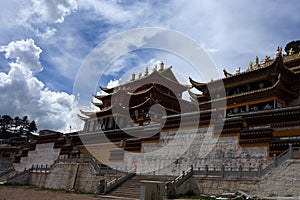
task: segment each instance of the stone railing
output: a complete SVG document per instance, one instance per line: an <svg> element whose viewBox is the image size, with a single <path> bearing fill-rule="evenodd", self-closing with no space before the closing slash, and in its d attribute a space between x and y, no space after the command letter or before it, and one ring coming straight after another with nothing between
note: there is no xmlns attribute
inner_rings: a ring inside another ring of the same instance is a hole
<svg viewBox="0 0 300 200"><path fill-rule="evenodd" d="M12 166L10 166L10 167L0 172L0 177L1 177L13 171L14 171L14 167Z"/></svg>
<svg viewBox="0 0 300 200"><path fill-rule="evenodd" d="M267 174L273 170L278 166L282 165L286 161L289 159L300 158L300 148L293 148L290 144L289 150L284 152L278 156L274 158L272 163L265 168L258 167L257 169L249 168L244 168L241 166L233 168L229 168L224 166L218 167L211 167L207 165L203 167L193 168L193 165L187 170L177 177L172 181L168 182L166 185L166 195L168 199L175 198L176 194L176 188L187 181L191 176L195 175L203 177L218 178L231 178L235 179L252 178L259 178Z"/></svg>
<svg viewBox="0 0 300 200"><path fill-rule="evenodd" d="M88 163L93 166L93 167L98 175L110 175L123 173L124 172L117 169L112 169L106 166L97 163L97 162L94 158L90 157L83 157L67 158L63 156L64 157L59 157L54 161L52 165L32 165L31 168L27 169L25 168L24 172L17 173L12 177L9 178L8 181L12 181L9 179L18 179L16 178L21 177L25 174L30 173L50 173L53 168L57 165L59 164L78 163ZM2 172L0 175L1 176Z"/></svg>
<svg viewBox="0 0 300 200"><path fill-rule="evenodd" d="M122 173L124 172L120 169L113 169L108 167L104 165L98 164L96 160L92 157L78 157L72 158L60 157L52 164L54 165L60 163L88 163L93 166L94 169L98 175L105 175L112 174L110 175Z"/></svg>
<svg viewBox="0 0 300 200"><path fill-rule="evenodd" d="M245 168L241 166L232 168L225 168L225 166L224 165L219 167L213 167L207 166L195 168L193 171L193 175L196 175L204 177L209 177L230 178L235 178L239 179L246 178L258 178L267 174L273 170L278 166L282 165L283 163L289 159L298 158L300 158L300 148L293 148L290 144L289 150L286 151L282 153L278 156L273 158L273 162L263 169L261 167L255 168L257 169L251 168Z"/></svg>
<svg viewBox="0 0 300 200"><path fill-rule="evenodd" d="M13 176L12 176L7 179L7 183L10 184L24 185L28 184L29 175L31 171L31 169L25 169L23 172L17 173Z"/></svg>
<svg viewBox="0 0 300 200"><path fill-rule="evenodd" d="M182 172L182 174L177 177L172 181L170 182L176 187L178 187L180 185L192 176L194 172L193 167L192 165L188 170Z"/></svg>
<svg viewBox="0 0 300 200"><path fill-rule="evenodd" d="M212 177L227 178L232 177L230 178L235 178L239 179L246 178L260 177L262 174L262 172L261 167L257 168L258 169L248 168L244 168L241 166L233 168L227 168L223 165L220 167L210 167L206 165L207 166L201 167L196 168L198 169L194 169L193 175L195 175L205 177Z"/></svg>
<svg viewBox="0 0 300 200"><path fill-rule="evenodd" d="M127 180L133 177L136 173L136 169L132 168L134 169L129 170L124 176L117 178L116 178L109 182L104 181L106 180L101 180L99 186L97 193L102 194L107 194L119 186Z"/></svg>
<svg viewBox="0 0 300 200"><path fill-rule="evenodd" d="M262 170L262 175L264 175L270 172L278 166L282 165L286 160L291 159L296 159L300 158L300 148L296 147L293 148L292 145L289 145L289 149L288 150L283 152L278 156L274 156L273 163L272 163Z"/></svg>
<svg viewBox="0 0 300 200"><path fill-rule="evenodd" d="M182 172L182 174L181 174L173 180L169 182L166 183L165 188L165 194L168 199L175 198L176 196L176 188L178 187L185 182L191 177L195 174L194 173L193 166L192 166L187 170Z"/></svg>

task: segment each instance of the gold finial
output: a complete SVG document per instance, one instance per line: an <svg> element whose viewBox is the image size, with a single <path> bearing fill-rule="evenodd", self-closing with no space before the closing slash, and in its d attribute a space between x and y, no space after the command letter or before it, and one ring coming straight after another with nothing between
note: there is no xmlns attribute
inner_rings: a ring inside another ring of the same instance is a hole
<svg viewBox="0 0 300 200"><path fill-rule="evenodd" d="M282 56L282 47L280 47L278 46L276 54L276 57Z"/></svg>
<svg viewBox="0 0 300 200"><path fill-rule="evenodd" d="M263 65L267 65L265 64L270 61L270 56L265 56L265 58L261 64Z"/></svg>
<svg viewBox="0 0 300 200"><path fill-rule="evenodd" d="M258 67L259 63L259 59L257 55L255 58L255 66Z"/></svg>
<svg viewBox="0 0 300 200"><path fill-rule="evenodd" d="M163 71L164 69L164 64L161 60L160 67L159 71Z"/></svg>
<svg viewBox="0 0 300 200"><path fill-rule="evenodd" d="M143 75L148 76L149 72L148 67L147 65L145 72L145 74Z"/></svg>
<svg viewBox="0 0 300 200"><path fill-rule="evenodd" d="M227 69L223 69L224 76L227 78L232 76L232 74L230 74L230 73L225 70Z"/></svg>
<svg viewBox="0 0 300 200"><path fill-rule="evenodd" d="M264 61L265 64L270 61L270 56L267 56L266 54Z"/></svg>
<svg viewBox="0 0 300 200"><path fill-rule="evenodd" d="M139 78L142 78L142 73L139 73Z"/></svg>
<svg viewBox="0 0 300 200"><path fill-rule="evenodd" d="M134 81L135 79L135 73L133 71L131 81Z"/></svg>
<svg viewBox="0 0 300 200"><path fill-rule="evenodd" d="M157 71L157 66L156 64L153 68L153 72L156 71Z"/></svg>
<svg viewBox="0 0 300 200"><path fill-rule="evenodd" d="M290 48L288 52L288 54L289 56L294 54L296 52L292 49L294 48Z"/></svg>
<svg viewBox="0 0 300 200"><path fill-rule="evenodd" d="M241 67L239 67L235 72L235 74L240 74Z"/></svg>
<svg viewBox="0 0 300 200"><path fill-rule="evenodd" d="M251 61L249 61L248 66L248 70L253 70L253 62Z"/></svg>

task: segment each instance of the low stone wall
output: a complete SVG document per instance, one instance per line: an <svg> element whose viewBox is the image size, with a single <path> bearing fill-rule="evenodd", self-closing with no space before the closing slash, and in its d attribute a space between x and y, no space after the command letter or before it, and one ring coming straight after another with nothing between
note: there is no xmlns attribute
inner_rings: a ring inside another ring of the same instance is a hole
<svg viewBox="0 0 300 200"><path fill-rule="evenodd" d="M253 192L258 190L259 186L259 179L245 179L241 180L214 178L197 178L198 187L200 192L200 194L209 195L216 195L224 193L233 193L238 191L236 190L240 190L248 194L253 193Z"/></svg>
<svg viewBox="0 0 300 200"><path fill-rule="evenodd" d="M75 190L84 192L95 193L99 184L100 180L104 179L108 182L122 175L121 174L115 175L98 175L95 170L90 164L86 163L59 163L54 166L50 171L46 172L42 170L40 171L35 171L31 172L29 180L29 185L32 185L43 188L60 189L71 190Z"/></svg>
<svg viewBox="0 0 300 200"><path fill-rule="evenodd" d="M67 164L58 164L52 169L48 175L45 185L46 188L59 189L64 189L69 190L74 189L75 182L76 180L75 179L77 175L77 172L76 172L79 165L80 164L74 163L69 163Z"/></svg>
<svg viewBox="0 0 300 200"><path fill-rule="evenodd" d="M259 190L257 191L256 195L267 197L271 197L276 196L276 197L287 196L298 197L300 200L300 160L289 160L280 166L266 176L261 179L260 184Z"/></svg>
<svg viewBox="0 0 300 200"><path fill-rule="evenodd" d="M264 198L271 197L278 197L280 200L280 197L295 197L300 198L300 160L288 160L282 165L276 168L271 172L260 178L245 178L241 179L231 178L233 179L227 178L199 177L196 177L198 187L200 194L211 195L219 195L223 193L234 192L240 190L254 197Z"/></svg>
<svg viewBox="0 0 300 200"><path fill-rule="evenodd" d="M45 188L46 181L48 177L49 173L46 173L40 172L38 173L31 173L29 177L29 181L28 184L31 185L36 186L41 188Z"/></svg>

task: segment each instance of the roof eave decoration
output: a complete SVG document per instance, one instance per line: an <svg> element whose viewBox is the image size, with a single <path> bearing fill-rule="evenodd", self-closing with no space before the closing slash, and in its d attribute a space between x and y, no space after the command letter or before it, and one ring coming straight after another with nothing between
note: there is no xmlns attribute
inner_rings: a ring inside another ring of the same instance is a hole
<svg viewBox="0 0 300 200"><path fill-rule="evenodd" d="M99 100L100 100L108 96L110 94L106 95L100 95L92 94L93 97Z"/></svg>
<svg viewBox="0 0 300 200"><path fill-rule="evenodd" d="M94 97L99 100L103 100L105 98L112 98L110 97L114 95L116 97L126 95L132 95L130 94L129 93L129 92L119 88L117 90L112 93L105 95L94 95L93 93L93 97Z"/></svg>
<svg viewBox="0 0 300 200"><path fill-rule="evenodd" d="M200 91L207 90L207 84L205 83L201 83L194 80L190 77L189 76L189 80L193 87L194 87Z"/></svg>
<svg viewBox="0 0 300 200"><path fill-rule="evenodd" d="M100 86L99 86L101 90L109 94L114 92L115 88L108 88Z"/></svg>
<svg viewBox="0 0 300 200"><path fill-rule="evenodd" d="M81 119L81 120L85 120L84 121L89 119L89 117L78 114L77 113L77 117Z"/></svg>
<svg viewBox="0 0 300 200"><path fill-rule="evenodd" d="M188 92L191 97L196 100L199 98L203 97L205 96L201 94L197 94L193 93L189 88L188 91Z"/></svg>
<svg viewBox="0 0 300 200"><path fill-rule="evenodd" d="M86 111L80 110L81 114L90 117L88 118L100 117L98 116L104 113L109 113L107 112L113 111L113 113L118 114L124 114L128 113L128 109L127 109L123 107L118 104L112 104L114 105L105 108L99 111Z"/></svg>
<svg viewBox="0 0 300 200"><path fill-rule="evenodd" d="M92 102L94 101L90 102L95 106L100 107L98 108L102 108L103 107L103 103L101 102Z"/></svg>
<svg viewBox="0 0 300 200"><path fill-rule="evenodd" d="M99 111L84 111L80 109L81 114L85 116L92 117L90 116L97 114L95 113Z"/></svg>

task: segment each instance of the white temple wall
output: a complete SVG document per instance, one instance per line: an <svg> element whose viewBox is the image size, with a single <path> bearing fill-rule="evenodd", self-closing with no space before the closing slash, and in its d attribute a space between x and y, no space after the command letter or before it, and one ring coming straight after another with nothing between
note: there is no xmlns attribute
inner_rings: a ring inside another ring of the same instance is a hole
<svg viewBox="0 0 300 200"><path fill-rule="evenodd" d="M60 148L54 149L54 143L46 143L44 144L37 144L35 150L31 151L29 151L27 156L25 157L21 157L20 163L15 163L14 166L15 170L19 172L22 171L26 168L27 169L32 167L32 165L47 165L49 166L53 164L53 163L58 157L60 153Z"/></svg>
<svg viewBox="0 0 300 200"><path fill-rule="evenodd" d="M223 165L226 167L239 167L240 165L247 168L257 169L261 164L263 168L269 164L267 147L258 147L242 148L238 147L238 136L216 138L212 137L211 131L206 128L199 129L194 129L175 131L169 131L161 133L160 141L156 143L142 143L142 154L125 152L124 158L124 162L127 168L136 168L138 173L145 173L167 175L177 175L183 171L188 169L192 164L195 167L203 167L207 165L210 167L220 167Z"/></svg>

